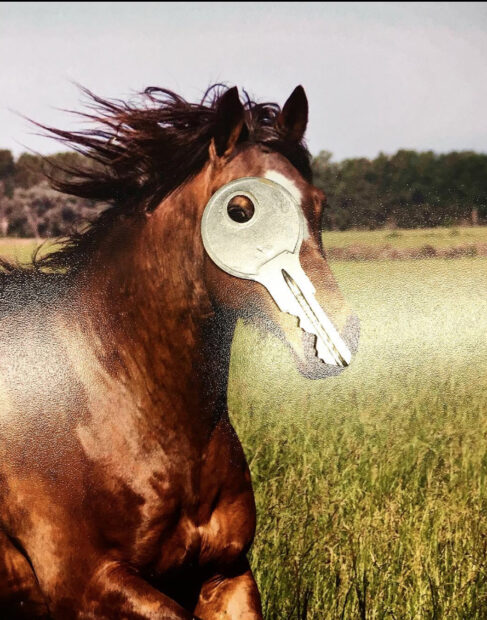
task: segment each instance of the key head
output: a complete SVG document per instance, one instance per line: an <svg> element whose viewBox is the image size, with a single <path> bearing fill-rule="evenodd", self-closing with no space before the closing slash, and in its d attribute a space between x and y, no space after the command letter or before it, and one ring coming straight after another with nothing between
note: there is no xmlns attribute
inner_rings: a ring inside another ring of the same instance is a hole
<svg viewBox="0 0 487 620"><path fill-rule="evenodd" d="M234 276L246 279L254 279L264 264L284 252L298 253L302 242L304 227L303 216L295 199L283 186L271 180L259 177L243 177L230 182L217 190L210 199L205 208L201 225L201 230L204 247L209 256L221 269ZM244 212L231 209L238 201L238 196L248 207Z"/></svg>

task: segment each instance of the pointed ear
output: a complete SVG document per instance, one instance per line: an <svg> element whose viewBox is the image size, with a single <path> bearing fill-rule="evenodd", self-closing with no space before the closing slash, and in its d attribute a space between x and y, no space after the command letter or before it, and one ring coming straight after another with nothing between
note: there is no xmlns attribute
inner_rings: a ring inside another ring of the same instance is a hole
<svg viewBox="0 0 487 620"><path fill-rule="evenodd" d="M294 90L284 105L282 110L278 117L277 122L278 127L283 136L286 140L298 142L303 138L307 126L308 118L308 101L303 87L299 85Z"/></svg>
<svg viewBox="0 0 487 620"><path fill-rule="evenodd" d="M218 157L229 155L235 147L242 130L244 123L244 108L239 98L237 86L226 91L219 99L216 106L216 111L214 135L214 148Z"/></svg>

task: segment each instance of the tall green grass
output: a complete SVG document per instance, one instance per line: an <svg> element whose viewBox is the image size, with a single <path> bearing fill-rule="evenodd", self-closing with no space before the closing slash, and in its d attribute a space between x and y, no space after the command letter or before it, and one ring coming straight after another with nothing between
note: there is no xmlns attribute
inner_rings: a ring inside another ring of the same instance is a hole
<svg viewBox="0 0 487 620"><path fill-rule="evenodd" d="M333 264L334 270L344 293L361 318L362 336L355 362L339 377L314 382L305 379L296 372L287 348L270 338L264 339L253 329L239 325L234 343L229 398L232 417L250 463L258 510L258 531L251 558L268 619L381 618L487 618L487 259L458 259Z"/></svg>

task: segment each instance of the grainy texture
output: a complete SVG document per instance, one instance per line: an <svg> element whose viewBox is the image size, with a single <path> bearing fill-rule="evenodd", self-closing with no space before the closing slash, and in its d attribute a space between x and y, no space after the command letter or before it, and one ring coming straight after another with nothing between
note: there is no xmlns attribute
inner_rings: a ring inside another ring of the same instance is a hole
<svg viewBox="0 0 487 620"><path fill-rule="evenodd" d="M252 473L259 519L251 563L262 594L265 619L333 619L484 619L487 607L487 259L478 258L330 263L342 290L361 318L361 344L353 364L339 377L319 382L308 382L298 375L285 347L242 325L237 329L231 365L229 399L231 416L243 444ZM263 355L274 357L275 365L262 369L259 361Z"/></svg>
<svg viewBox="0 0 487 620"><path fill-rule="evenodd" d="M319 225L323 195L293 165L301 156L304 172L309 161L302 140L307 118L307 104L303 89L298 86L283 107L241 105L236 88L226 90L211 106L196 106L171 95L165 106L150 88L146 95L159 109L137 109L96 99L105 114L104 129L74 134L54 132L84 149L109 169L80 172L75 181L58 185L84 196L119 200L85 231L72 237L59 249L35 260L31 270L3 262L0 274L0 572L0 612L8 608L10 618L49 615L54 618L146 619L261 620L260 596L246 557L255 533L255 504L248 466L227 412L227 387L231 343L238 316L284 338L283 318L265 289L257 283L232 277L219 269L205 253L201 237L201 215L211 195L222 185L242 176L263 176L271 169L295 185L303 199L299 206L311 232L300 252L302 265L317 286L317 299L340 331L349 323L350 314L321 251ZM312 347L296 324L291 329L308 344L294 360L303 374L324 378L330 369L316 358Z"/></svg>
<svg viewBox="0 0 487 620"><path fill-rule="evenodd" d="M364 608L368 618L422 618L484 619L487 602L487 546L487 349L485 340L487 309L487 260L462 258L377 263L332 262L332 267L343 291L361 318L361 344L355 362L341 377L318 382L303 380L295 370L288 350L250 327L239 323L232 352L229 392L230 411L249 460L257 503L258 533L250 558L262 595L266 619L356 619ZM390 244L422 242L427 234L436 246L439 236L449 241L471 234L485 236L485 229L466 229L450 236L451 229L417 230L389 239ZM368 246L391 231L353 231L353 242ZM333 233L332 244L345 248L352 233ZM263 355L275 362L262 369Z"/></svg>

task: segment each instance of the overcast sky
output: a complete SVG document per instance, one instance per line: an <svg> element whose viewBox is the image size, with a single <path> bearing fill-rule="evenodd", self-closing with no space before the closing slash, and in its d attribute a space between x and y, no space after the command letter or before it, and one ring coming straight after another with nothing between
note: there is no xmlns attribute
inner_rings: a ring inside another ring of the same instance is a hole
<svg viewBox="0 0 487 620"><path fill-rule="evenodd" d="M58 2L0 3L0 148L11 148L17 155L27 147L47 154L61 149L55 142L33 135L28 123L12 111L62 128L74 128L74 120L55 108L80 109L81 98L73 82L79 82L104 97L127 97L151 84L171 88L191 100L198 100L209 84L218 81L245 88L259 100L276 101L282 105L296 84L304 84L310 103L309 146L314 155L323 149L331 151L336 159L357 156L374 156L380 151L391 153L400 148L441 151L473 149L487 153L487 3L94 3Z"/></svg>

